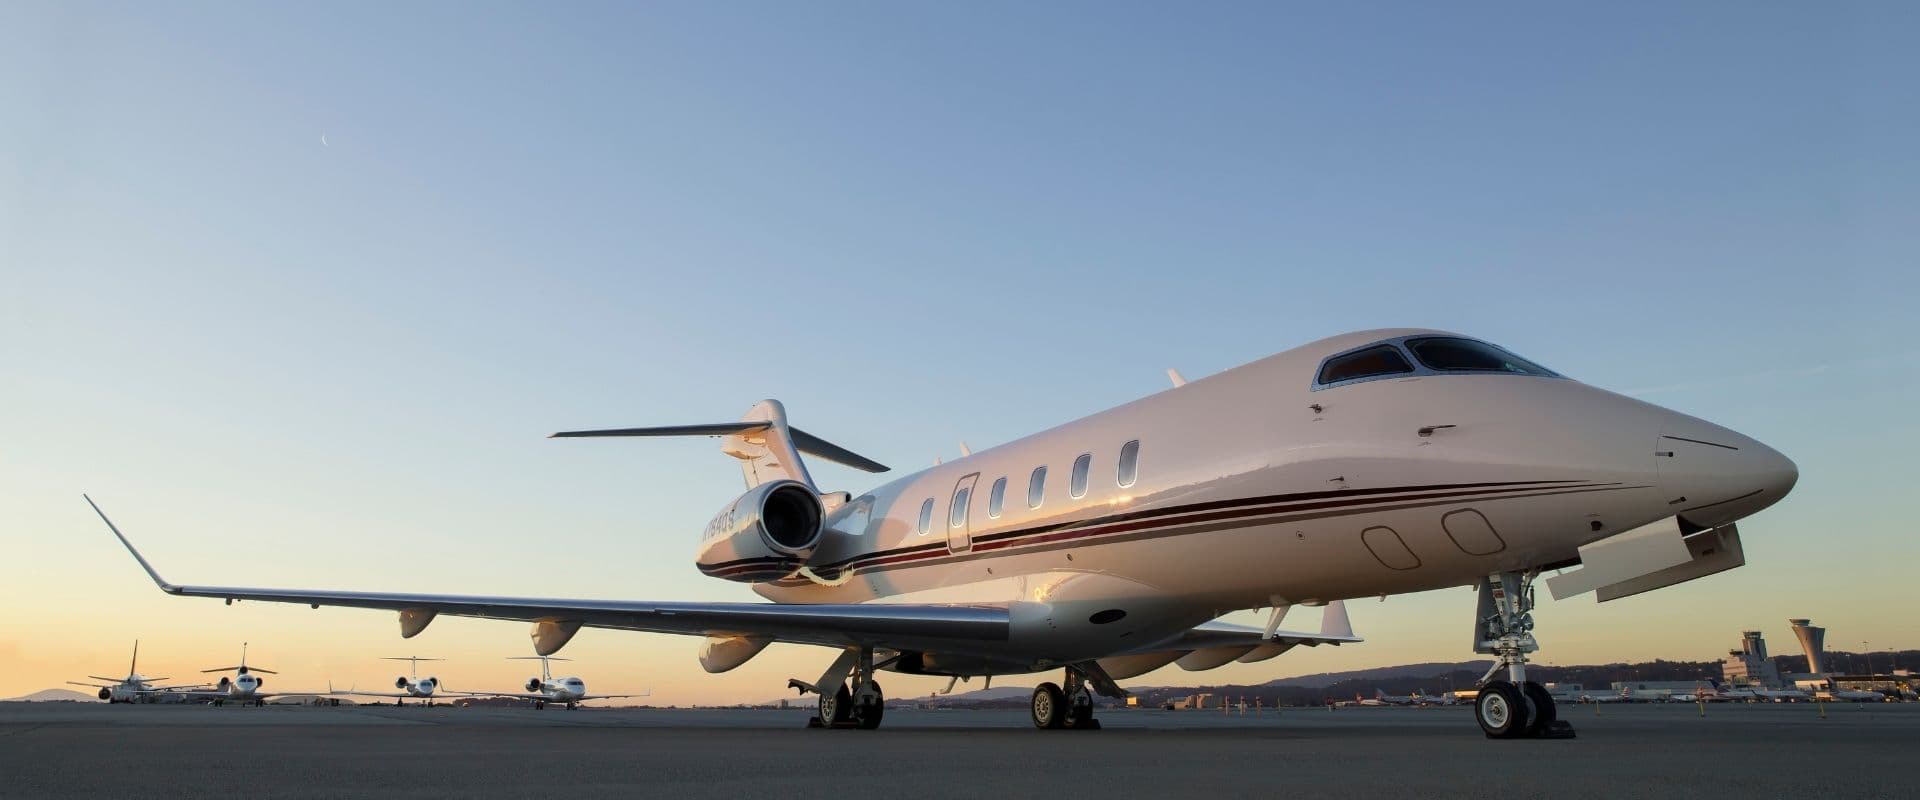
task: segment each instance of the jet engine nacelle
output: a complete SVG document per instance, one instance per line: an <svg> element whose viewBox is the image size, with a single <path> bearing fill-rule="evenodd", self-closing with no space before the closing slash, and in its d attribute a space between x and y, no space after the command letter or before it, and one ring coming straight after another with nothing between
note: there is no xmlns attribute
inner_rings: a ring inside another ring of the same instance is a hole
<svg viewBox="0 0 1920 800"><path fill-rule="evenodd" d="M232 684L232 680L228 677L222 676L217 685L220 690L227 690Z"/></svg>
<svg viewBox="0 0 1920 800"><path fill-rule="evenodd" d="M531 692L538 691L541 687L541 680L538 678L530 678L526 685L526 691Z"/></svg>
<svg viewBox="0 0 1920 800"><path fill-rule="evenodd" d="M396 678L395 687L397 689L407 689L408 684L406 677L402 676Z"/></svg>
<svg viewBox="0 0 1920 800"><path fill-rule="evenodd" d="M754 583L780 579L796 573L806 562L822 538L824 509L820 498L808 486L797 481L783 480L762 484L745 493L714 517L707 527L695 563L704 574L734 581Z"/></svg>
<svg viewBox="0 0 1920 800"><path fill-rule="evenodd" d="M110 689L106 688L101 688L97 694L98 698L103 701L112 701L112 693Z"/></svg>

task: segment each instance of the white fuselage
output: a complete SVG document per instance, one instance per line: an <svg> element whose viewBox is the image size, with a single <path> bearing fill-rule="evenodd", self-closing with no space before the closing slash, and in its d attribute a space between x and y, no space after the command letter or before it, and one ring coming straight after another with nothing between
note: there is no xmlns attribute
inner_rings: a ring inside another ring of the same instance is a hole
<svg viewBox="0 0 1920 800"><path fill-rule="evenodd" d="M800 575L753 586L759 594L781 603L1010 602L1015 622L1009 641L935 654L912 667L938 673L1032 670L1119 653L1170 637L1231 610L1411 592L1471 584L1489 574L1573 562L1579 546L1677 514L1694 527L1713 527L1753 513L1783 497L1797 476L1790 461L1757 441L1698 419L1564 378L1481 373L1409 375L1317 388L1315 375L1325 358L1371 342L1427 332L1393 329L1345 335L1286 352L892 481L832 511L824 539ZM1122 448L1138 441L1132 475L1120 467ZM1029 502L1030 480L1040 466L1047 470L1034 504ZM1089 456L1084 482L1074 475L1082 454ZM995 482L1005 478L1004 494L994 509Z"/></svg>
<svg viewBox="0 0 1920 800"><path fill-rule="evenodd" d="M223 676L219 683L219 690L225 693L227 699L248 699L254 697L263 684L263 680L247 671L243 671L230 678Z"/></svg>
<svg viewBox="0 0 1920 800"><path fill-rule="evenodd" d="M586 696L587 692L584 681L577 677L566 677L541 680L537 692L545 696L548 702L577 702Z"/></svg>
<svg viewBox="0 0 1920 800"><path fill-rule="evenodd" d="M396 679L396 687L411 697L422 698L431 698L438 689L437 679L431 677L423 679L412 679L401 677Z"/></svg>

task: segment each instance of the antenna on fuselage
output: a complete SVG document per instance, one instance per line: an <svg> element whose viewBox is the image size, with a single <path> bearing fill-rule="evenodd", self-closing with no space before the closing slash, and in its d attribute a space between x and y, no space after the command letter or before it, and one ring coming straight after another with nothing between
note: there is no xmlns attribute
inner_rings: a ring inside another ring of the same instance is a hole
<svg viewBox="0 0 1920 800"><path fill-rule="evenodd" d="M1172 384L1173 388L1179 388L1185 385L1187 381L1176 368L1167 368L1166 373Z"/></svg>

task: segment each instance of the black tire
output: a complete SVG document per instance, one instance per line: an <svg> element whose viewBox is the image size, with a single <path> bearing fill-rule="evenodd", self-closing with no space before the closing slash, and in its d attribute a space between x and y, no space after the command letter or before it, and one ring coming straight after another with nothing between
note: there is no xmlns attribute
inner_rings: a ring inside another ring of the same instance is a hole
<svg viewBox="0 0 1920 800"><path fill-rule="evenodd" d="M1525 735L1532 715L1530 704L1521 691L1508 681L1495 680L1482 687L1475 703L1476 720L1488 738L1509 739Z"/></svg>
<svg viewBox="0 0 1920 800"><path fill-rule="evenodd" d="M1063 727L1066 715L1065 698L1059 687L1048 681L1037 686L1033 692L1030 708L1032 722L1037 729L1058 729Z"/></svg>
<svg viewBox="0 0 1920 800"><path fill-rule="evenodd" d="M544 710L546 705L544 701L534 701L534 708L537 710Z"/></svg>
<svg viewBox="0 0 1920 800"><path fill-rule="evenodd" d="M884 715L884 694L878 682L871 682L871 686L874 694L874 700L867 704L855 704L852 710L852 718L857 728L864 730L871 730L879 728Z"/></svg>
<svg viewBox="0 0 1920 800"><path fill-rule="evenodd" d="M1528 725L1523 735L1531 737L1543 737L1557 719L1557 714L1554 700L1541 684L1528 680L1522 686L1522 694L1530 702L1532 714Z"/></svg>
<svg viewBox="0 0 1920 800"><path fill-rule="evenodd" d="M827 727L833 727L847 723L851 718L852 708L851 693L843 682L832 695L821 693L816 717Z"/></svg>

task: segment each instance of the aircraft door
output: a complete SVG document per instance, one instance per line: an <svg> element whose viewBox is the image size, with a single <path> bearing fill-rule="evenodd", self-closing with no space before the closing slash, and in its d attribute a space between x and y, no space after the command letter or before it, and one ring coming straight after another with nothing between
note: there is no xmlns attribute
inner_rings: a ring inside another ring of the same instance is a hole
<svg viewBox="0 0 1920 800"><path fill-rule="evenodd" d="M970 525L970 511L972 496L979 474L971 473L958 480L949 504L949 519L947 523L949 553L965 553L971 550Z"/></svg>

